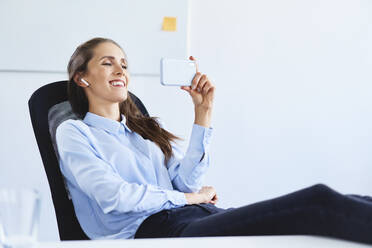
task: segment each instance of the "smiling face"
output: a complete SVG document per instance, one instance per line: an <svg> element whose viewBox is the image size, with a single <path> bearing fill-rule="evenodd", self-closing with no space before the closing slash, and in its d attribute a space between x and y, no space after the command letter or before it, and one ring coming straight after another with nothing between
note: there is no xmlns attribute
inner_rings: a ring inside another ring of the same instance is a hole
<svg viewBox="0 0 372 248"><path fill-rule="evenodd" d="M110 42L103 42L94 49L92 58L87 65L87 70L83 74L77 75L74 79L82 88L83 86L89 102L89 106L98 105L106 105L116 103L121 103L127 99L128 91L127 87L130 79L127 69L128 64L124 53L121 48ZM80 81L83 79L89 83L89 87Z"/></svg>

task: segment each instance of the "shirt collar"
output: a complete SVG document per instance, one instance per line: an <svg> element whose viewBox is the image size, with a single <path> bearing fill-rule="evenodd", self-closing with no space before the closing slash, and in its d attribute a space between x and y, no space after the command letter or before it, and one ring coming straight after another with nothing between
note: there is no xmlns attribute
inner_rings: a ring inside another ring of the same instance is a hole
<svg viewBox="0 0 372 248"><path fill-rule="evenodd" d="M132 132L126 124L126 117L122 114L121 113L121 118L122 120L120 122L107 118L100 116L90 112L87 112L87 113L82 121L89 125L95 127L108 131L108 132L117 134L119 131L121 126L125 126L124 127L128 132Z"/></svg>

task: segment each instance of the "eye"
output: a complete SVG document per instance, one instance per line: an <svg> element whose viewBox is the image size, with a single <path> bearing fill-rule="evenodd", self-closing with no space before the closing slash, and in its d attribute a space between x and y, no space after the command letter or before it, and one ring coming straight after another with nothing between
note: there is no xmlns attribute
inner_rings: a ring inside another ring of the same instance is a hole
<svg viewBox="0 0 372 248"><path fill-rule="evenodd" d="M123 70L124 69L127 69L127 66L126 65L122 65Z"/></svg>
<svg viewBox="0 0 372 248"><path fill-rule="evenodd" d="M103 65L107 65L111 66L112 64L107 62L102 64Z"/></svg>

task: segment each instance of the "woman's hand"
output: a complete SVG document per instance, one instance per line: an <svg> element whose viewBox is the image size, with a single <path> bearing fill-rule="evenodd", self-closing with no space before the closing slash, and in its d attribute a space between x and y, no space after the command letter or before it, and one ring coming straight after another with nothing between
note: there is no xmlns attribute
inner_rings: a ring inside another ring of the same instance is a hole
<svg viewBox="0 0 372 248"><path fill-rule="evenodd" d="M197 193L185 193L186 199L188 204L189 204L210 203L215 204L217 203L218 199L216 192L214 188L210 186L203 186L199 192Z"/></svg>
<svg viewBox="0 0 372 248"><path fill-rule="evenodd" d="M204 200L206 200L202 203L208 203L217 204L215 203L219 200L218 199L215 189L211 186L203 186L199 192L198 193L204 196Z"/></svg>
<svg viewBox="0 0 372 248"><path fill-rule="evenodd" d="M181 86L181 88L189 93L192 98L195 108L195 123L204 126L209 127L210 125L211 114L212 110L214 97L215 87L208 78L206 74L202 74L198 71L198 67L196 67L197 72L193 79L191 86ZM190 56L190 60L196 61L196 59L192 56Z"/></svg>
<svg viewBox="0 0 372 248"><path fill-rule="evenodd" d="M181 90L182 89L188 92L192 98L194 104L196 108L201 107L208 109L212 108L213 104L214 94L215 88L214 86L206 75L199 73L197 63L196 66L196 70L197 70L196 74L193 79L191 86L181 86ZM189 56L190 60L192 60L196 62L196 60L193 56Z"/></svg>

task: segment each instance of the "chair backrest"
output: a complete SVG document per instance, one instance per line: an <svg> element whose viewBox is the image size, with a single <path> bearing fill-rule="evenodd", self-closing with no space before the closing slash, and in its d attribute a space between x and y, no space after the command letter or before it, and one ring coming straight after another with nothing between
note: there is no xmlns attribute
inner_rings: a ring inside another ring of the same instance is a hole
<svg viewBox="0 0 372 248"><path fill-rule="evenodd" d="M60 238L62 240L82 240L89 239L82 230L75 214L72 202L69 198L64 183L63 175L61 173L56 153L53 146L48 119L49 110L54 106L62 103L68 100L67 95L67 81L58 81L41 87L33 93L28 102L31 120L36 139L47 176L57 220ZM133 101L145 116L150 116L142 102L133 94L130 91L129 94Z"/></svg>

